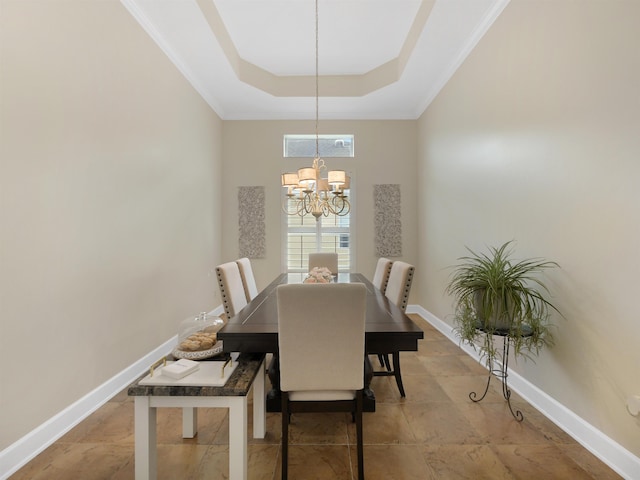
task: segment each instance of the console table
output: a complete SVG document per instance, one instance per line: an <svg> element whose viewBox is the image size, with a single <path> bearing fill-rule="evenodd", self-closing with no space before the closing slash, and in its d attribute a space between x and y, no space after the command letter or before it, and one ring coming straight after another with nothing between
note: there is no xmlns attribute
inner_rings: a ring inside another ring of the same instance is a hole
<svg viewBox="0 0 640 480"><path fill-rule="evenodd" d="M153 480L157 478L156 409L162 407L183 407L183 437L188 438L195 436L197 429L197 420L196 407L229 408L229 472L230 480L247 480L247 395L253 386L253 426L254 438L264 438L266 427L265 398L265 379L264 354L256 353L243 353L238 357L235 369L225 384L220 386L140 385L141 377L128 387L128 395L135 396L135 480Z"/></svg>

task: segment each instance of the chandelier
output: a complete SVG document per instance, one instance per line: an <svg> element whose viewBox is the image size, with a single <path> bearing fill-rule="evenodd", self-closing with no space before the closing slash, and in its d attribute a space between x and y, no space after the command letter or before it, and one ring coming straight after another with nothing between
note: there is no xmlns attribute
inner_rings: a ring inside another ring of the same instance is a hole
<svg viewBox="0 0 640 480"><path fill-rule="evenodd" d="M324 160L320 158L319 151L318 116L319 95L318 84L318 0L315 0L315 134L316 152L312 166L301 168L295 173L283 173L281 177L281 185L287 189L286 197L283 203L283 211L289 215L298 215L302 217L311 214L318 220L322 216L336 215L341 216L347 215L350 211L350 205L346 193L350 186L350 178L344 170L332 170L327 172L327 177L322 176L327 169Z"/></svg>

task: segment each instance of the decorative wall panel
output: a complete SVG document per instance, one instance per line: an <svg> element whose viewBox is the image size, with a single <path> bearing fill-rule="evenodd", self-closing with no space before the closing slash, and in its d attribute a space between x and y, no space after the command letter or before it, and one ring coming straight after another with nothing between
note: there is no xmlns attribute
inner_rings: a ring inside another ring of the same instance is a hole
<svg viewBox="0 0 640 480"><path fill-rule="evenodd" d="M374 206L374 232L375 252L378 257L396 257L402 255L401 203L400 184L382 184L373 186Z"/></svg>
<svg viewBox="0 0 640 480"><path fill-rule="evenodd" d="M265 191L263 186L241 186L238 191L239 233L239 257L258 258L264 258L266 252L265 233Z"/></svg>

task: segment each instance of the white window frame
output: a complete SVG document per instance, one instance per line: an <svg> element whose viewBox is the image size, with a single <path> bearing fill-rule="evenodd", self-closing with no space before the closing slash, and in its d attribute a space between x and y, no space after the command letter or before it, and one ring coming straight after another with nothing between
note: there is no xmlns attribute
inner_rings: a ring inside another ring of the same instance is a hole
<svg viewBox="0 0 640 480"><path fill-rule="evenodd" d="M289 269L289 233L315 233L316 250L322 246L322 232L328 233L326 234L345 232L349 234L349 268L338 268L342 272L354 272L356 256L355 215L355 181L353 173L350 169L346 169L351 176L351 184L348 192L351 209L349 216L349 228L332 226L322 227L322 218L318 223L312 215L308 215L310 222L307 226L289 228L288 215L282 211L281 232L281 272L306 272L307 268L303 260L298 268ZM325 156L320 151L322 159L335 159L339 162L354 157L355 145L355 139L353 134L318 135L323 139L330 139L335 137L347 139L350 145L350 155L337 157ZM287 138L301 139L305 138L315 143L315 135L307 134L284 134L283 139L283 158L292 158L285 155L287 151L286 144ZM281 199L283 205L286 200L286 190L282 187ZM310 232L312 222L315 227L315 232ZM329 170L332 165L328 165Z"/></svg>
<svg viewBox="0 0 640 480"><path fill-rule="evenodd" d="M318 134L317 137L319 141L319 156L322 158L354 158L355 154L354 134ZM314 158L316 155L316 134L283 134L283 154L284 158ZM289 154L288 141L309 141L309 147L305 155L299 156ZM327 151L326 141L333 142L337 145L341 143L344 149L345 145L348 152L341 152L341 155L333 155Z"/></svg>
<svg viewBox="0 0 640 480"><path fill-rule="evenodd" d="M351 210L349 214L349 227L336 227L332 225L318 228L318 224L312 215L306 215L315 227L316 245L321 244L321 237L323 230L327 233L338 233L346 231L349 235L349 269L338 269L342 272L356 272L356 229L353 227L356 225L355 198L356 191L354 179L352 175L348 199L351 205ZM307 269L303 261L300 268L296 269L289 269L288 260L289 250L288 246L289 244L288 237L289 233L307 233L312 226L300 227L293 227L289 231L288 220L289 214L281 212L281 271L289 273L300 272L306 273ZM285 202L287 197L285 189L281 187L281 201Z"/></svg>

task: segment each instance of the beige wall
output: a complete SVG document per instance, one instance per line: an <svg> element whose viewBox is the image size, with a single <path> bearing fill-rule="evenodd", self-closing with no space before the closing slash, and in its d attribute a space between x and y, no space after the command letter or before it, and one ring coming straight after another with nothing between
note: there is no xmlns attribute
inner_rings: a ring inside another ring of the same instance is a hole
<svg viewBox="0 0 640 480"><path fill-rule="evenodd" d="M2 1L0 23L1 94L0 185L0 351L4 360L0 373L0 451L176 334L178 323L192 313L214 308L215 276L209 274L220 258L220 217L219 213L221 122L118 1ZM6 368L10 359L14 370Z"/></svg>
<svg viewBox="0 0 640 480"><path fill-rule="evenodd" d="M118 2L0 0L0 350L5 358L19 359L20 373L0 369L0 451L177 333L177 323L192 312L211 309L220 303L213 266L238 257L237 192L240 185L265 185L267 202L267 258L253 260L259 287L264 287L282 267L279 173L307 162L282 159L282 134L313 132L314 122L221 122ZM534 2L514 0L419 121L320 121L321 133L354 133L356 138L356 158L344 161L354 176L357 270L372 276L376 257L373 242L372 185L395 182L402 185L403 257L418 267L410 303L419 304L447 322L452 308L444 292L448 269L468 246L479 249L515 238L520 256L547 256L563 266L548 279L566 319L558 319L557 344L536 360L515 366L529 380L638 456L638 420L625 413L626 396L640 393L638 340L640 329L634 298L640 264L639 168L640 61L637 46L640 3L633 1ZM58 373L72 364L72 373Z"/></svg>
<svg viewBox="0 0 640 480"><path fill-rule="evenodd" d="M320 120L319 133L354 134L355 157L350 159L326 159L328 168L343 168L353 176L353 216L356 227L356 257L354 270L372 277L377 258L374 251L373 184L401 184L403 250L401 259L413 263L417 260L416 185L415 177L417 153L416 121L326 121ZM280 173L311 164L312 159L283 159L283 134L314 134L315 121L225 121L223 128L224 145L223 188L226 209L223 215L223 255L225 262L238 257L238 186L265 186L266 198L266 258L252 260L259 289L265 287L282 269L281 243L282 227ZM420 277L419 271L416 275L416 285Z"/></svg>
<svg viewBox="0 0 640 480"><path fill-rule="evenodd" d="M640 420L626 413L626 397L640 394L640 319L637 305L640 235L640 54L639 45L640 3L634 0L604 2L599 0L542 2L513 0L419 121L420 271L425 272L421 289L415 301L442 319L450 322L451 300L443 295L449 271L445 268L465 253L464 245L477 249L515 239L519 256L541 256L559 262L562 269L548 276L555 300L567 319L557 319L556 347L543 352L535 363L521 361L516 369L538 387L636 455L640 455Z"/></svg>

